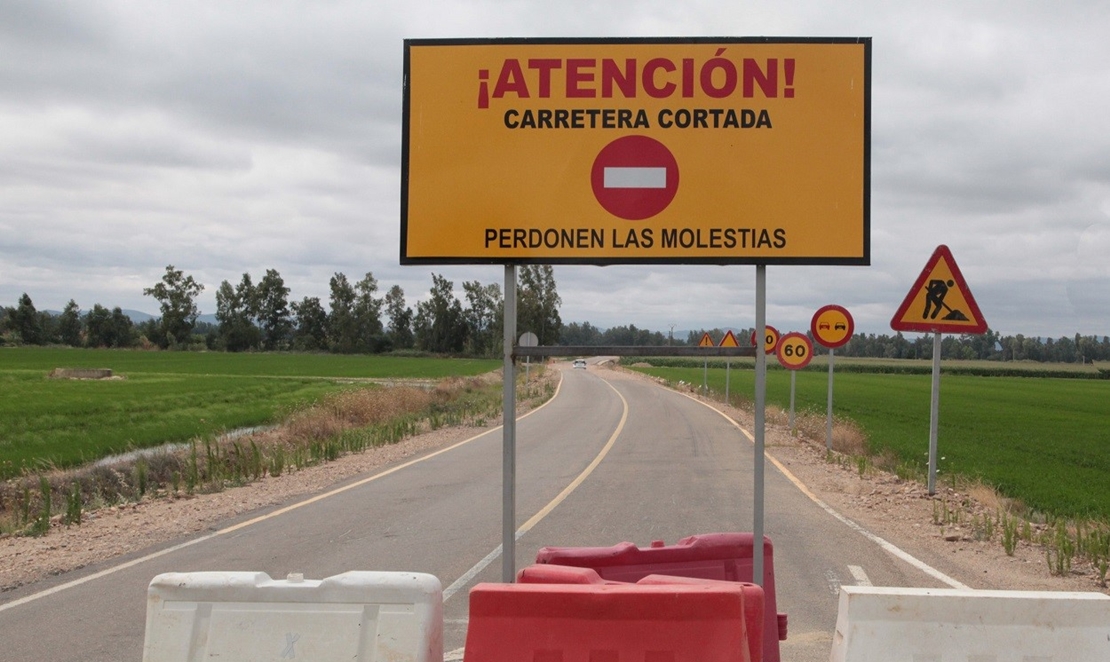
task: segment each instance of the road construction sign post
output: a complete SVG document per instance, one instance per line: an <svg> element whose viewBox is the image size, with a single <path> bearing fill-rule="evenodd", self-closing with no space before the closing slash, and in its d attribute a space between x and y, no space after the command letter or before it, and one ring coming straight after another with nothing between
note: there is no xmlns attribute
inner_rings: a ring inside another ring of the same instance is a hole
<svg viewBox="0 0 1110 662"><path fill-rule="evenodd" d="M935 495L936 485L939 414L940 369L942 349L941 333L982 334L987 331L987 324L948 247L940 244L935 250L891 320L891 328L898 331L930 332L934 334L930 415L928 485L928 495Z"/></svg>
<svg viewBox="0 0 1110 662"><path fill-rule="evenodd" d="M448 264L505 264L506 301L515 296L517 264L661 264L756 265L756 331L764 334L766 265L870 265L870 164L871 38L751 38L601 39L416 39L404 41L402 122L400 263L407 265ZM756 353L755 535L762 535L764 354ZM511 490L506 487L502 560L511 566ZM510 467L513 410L506 391L505 480L515 479ZM506 305L506 380L511 376L512 341ZM755 545L755 581L762 577L762 546Z"/></svg>
<svg viewBox="0 0 1110 662"><path fill-rule="evenodd" d="M715 345L709 333L705 332L697 345L700 347L713 347ZM703 366L703 383L702 390L703 394L708 394L707 375L708 358L705 358Z"/></svg>
<svg viewBox="0 0 1110 662"><path fill-rule="evenodd" d="M739 347L739 343L731 330L728 330L722 338L718 346L721 347ZM726 357L726 381L724 403L728 406L730 399L730 371L731 357Z"/></svg>
<svg viewBox="0 0 1110 662"><path fill-rule="evenodd" d="M808 365L812 359L813 353L813 347L811 341L806 335L796 332L791 332L782 337L778 342L776 354L780 364L790 371L791 377L790 396L789 425L792 436L795 432L795 407L796 373Z"/></svg>
<svg viewBox="0 0 1110 662"><path fill-rule="evenodd" d="M834 349L848 343L854 331L854 321L847 309L837 305L827 305L817 310L811 320L811 333L816 341L828 348L828 379L827 402L826 441L827 452L832 450L833 413Z"/></svg>

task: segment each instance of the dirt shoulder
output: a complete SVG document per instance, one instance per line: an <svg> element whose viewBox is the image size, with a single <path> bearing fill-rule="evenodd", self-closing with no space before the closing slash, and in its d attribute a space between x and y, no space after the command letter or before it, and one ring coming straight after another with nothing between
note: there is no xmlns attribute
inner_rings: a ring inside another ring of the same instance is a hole
<svg viewBox="0 0 1110 662"><path fill-rule="evenodd" d="M1099 587L1097 574L1090 568L1078 567L1064 577L1049 575L1044 551L1038 546L1020 542L1013 556L1006 555L996 530L992 541L977 540L973 517L983 518L994 512L989 505L978 502L972 496L945 489L930 498L923 486L874 469L862 472L847 463L826 462L824 444L793 437L784 424L768 424L765 435L766 451L820 500L859 525L972 588L1110 592ZM492 429L497 422L486 428L445 428L332 462L214 493L178 498L155 498L87 513L81 526L55 526L45 537L0 537L0 593L51 577L212 529L220 522L258 510L291 502L394 463L433 451ZM945 498L953 511L960 503L966 516L964 524L938 525L933 522ZM714 403L747 430L753 429L751 413ZM608 374L630 379L648 379L627 371L613 371Z"/></svg>

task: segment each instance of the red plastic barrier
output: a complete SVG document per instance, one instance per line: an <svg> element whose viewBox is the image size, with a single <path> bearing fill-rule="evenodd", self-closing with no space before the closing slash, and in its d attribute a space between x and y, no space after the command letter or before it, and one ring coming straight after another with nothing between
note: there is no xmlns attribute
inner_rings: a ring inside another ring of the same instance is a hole
<svg viewBox="0 0 1110 662"><path fill-rule="evenodd" d="M765 593L761 586L750 583L739 583L744 593L745 627L749 644L749 651L752 662L760 662L764 659ZM665 575L649 575L637 581L637 585L682 584L696 584L737 585L731 582Z"/></svg>
<svg viewBox="0 0 1110 662"><path fill-rule="evenodd" d="M639 548L627 541L611 547L578 548L564 547L543 547L536 556L536 563L592 568L605 580L636 582L648 575L655 574L739 582L753 582L753 535L749 532L703 534L687 537L668 547L661 541L653 542L650 548ZM764 536L764 569L762 585L764 592L763 662L780 662L779 641L787 639L787 614L777 612L774 575L773 546L770 538Z"/></svg>
<svg viewBox="0 0 1110 662"><path fill-rule="evenodd" d="M626 583L603 580L593 569L568 566L538 564L521 569L517 575L517 583L545 584L630 585ZM764 590L757 585L749 583L740 583L741 589L744 594L744 620L751 662L761 662L763 655L763 638ZM714 585L737 586L731 582L664 575L650 575L639 580L636 585Z"/></svg>
<svg viewBox="0 0 1110 662"><path fill-rule="evenodd" d="M702 584L626 585L584 584L482 584L477 585L470 591L469 620L463 662L751 662L744 622L744 591L740 585Z"/></svg>

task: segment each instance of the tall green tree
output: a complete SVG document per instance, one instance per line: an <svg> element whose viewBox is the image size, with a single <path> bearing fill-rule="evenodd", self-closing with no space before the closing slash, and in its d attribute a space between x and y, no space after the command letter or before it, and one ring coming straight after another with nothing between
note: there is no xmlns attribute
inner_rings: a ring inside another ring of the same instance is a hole
<svg viewBox="0 0 1110 662"><path fill-rule="evenodd" d="M356 343L356 350L366 352L378 352L385 342L383 325L381 320L382 298L374 296L378 290L378 282L369 271L355 286L356 295L353 310L358 339Z"/></svg>
<svg viewBox="0 0 1110 662"><path fill-rule="evenodd" d="M84 324L86 331L85 345L89 348L123 348L132 347L135 343L135 329L132 320L124 313L120 307L116 307L111 311L99 304L95 304L91 310L84 316Z"/></svg>
<svg viewBox="0 0 1110 662"><path fill-rule="evenodd" d="M292 304L292 309L296 320L293 335L293 348L304 351L320 351L328 348L328 315L318 297L304 297L301 302Z"/></svg>
<svg viewBox="0 0 1110 662"><path fill-rule="evenodd" d="M204 286L172 265L168 265L160 282L149 288L143 290L143 295L154 297L160 304L161 316L158 327L161 336L159 344L164 347L173 347L187 344L199 313L195 299L204 291Z"/></svg>
<svg viewBox="0 0 1110 662"><path fill-rule="evenodd" d="M414 323L414 334L417 347L426 351L440 353L460 353L465 346L467 329L461 304L454 294L452 282L443 277L432 273L433 282L429 300L418 302Z"/></svg>
<svg viewBox="0 0 1110 662"><path fill-rule="evenodd" d="M92 348L109 348L114 346L115 340L115 329L112 323L110 311L99 303L93 306L85 315L86 339L86 346Z"/></svg>
<svg viewBox="0 0 1110 662"><path fill-rule="evenodd" d="M479 281L465 281L463 285L467 306L464 312L464 318L467 325L467 350L470 354L478 356L496 356L501 348L501 336L503 308L503 299L500 286L496 283L484 286Z"/></svg>
<svg viewBox="0 0 1110 662"><path fill-rule="evenodd" d="M262 336L262 345L264 349L270 351L281 349L288 343L293 324L288 301L289 289L285 285L278 271L269 268L255 290L257 317Z"/></svg>
<svg viewBox="0 0 1110 662"><path fill-rule="evenodd" d="M111 326L113 330L113 338L115 343L114 347L124 348L134 347L137 341L135 326L130 317L124 313L121 307L117 306L112 309L111 316Z"/></svg>
<svg viewBox="0 0 1110 662"><path fill-rule="evenodd" d="M253 320L254 296L254 288L249 274L245 274L237 287L232 287L228 281L223 281L217 290L216 296L219 343L226 351L236 352L254 349L260 341L261 335Z"/></svg>
<svg viewBox="0 0 1110 662"><path fill-rule="evenodd" d="M58 324L58 328L61 342L72 347L79 347L83 345L82 338L83 325L78 305L72 298L67 304L59 317Z"/></svg>
<svg viewBox="0 0 1110 662"><path fill-rule="evenodd" d="M562 321L558 311L562 301L558 294L552 265L526 265L521 268L518 289L518 331L522 333L530 331L537 335L540 345L553 345L558 344L562 327Z"/></svg>
<svg viewBox="0 0 1110 662"><path fill-rule="evenodd" d="M394 349L407 349L413 347L414 339L412 326L413 322L413 310L406 305L403 289L398 285L393 285L384 297L384 306L389 322L388 337Z"/></svg>
<svg viewBox="0 0 1110 662"><path fill-rule="evenodd" d="M10 310L8 317L8 327L18 335L22 343L30 345L41 345L46 343L46 334L42 317L36 309L31 299L27 293L23 293L16 307Z"/></svg>
<svg viewBox="0 0 1110 662"><path fill-rule="evenodd" d="M359 344L359 335L355 309L357 295L355 289L343 273L337 273L329 280L330 294L328 320L328 337L332 351L343 353L351 353L357 351Z"/></svg>

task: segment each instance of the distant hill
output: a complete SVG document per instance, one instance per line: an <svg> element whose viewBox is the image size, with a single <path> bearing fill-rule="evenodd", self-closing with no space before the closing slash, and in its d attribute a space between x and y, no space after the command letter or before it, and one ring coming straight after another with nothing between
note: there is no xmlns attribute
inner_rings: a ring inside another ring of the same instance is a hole
<svg viewBox="0 0 1110 662"><path fill-rule="evenodd" d="M123 309L122 312L130 318L134 324L138 324L155 318L155 316L144 312L128 309Z"/></svg>

